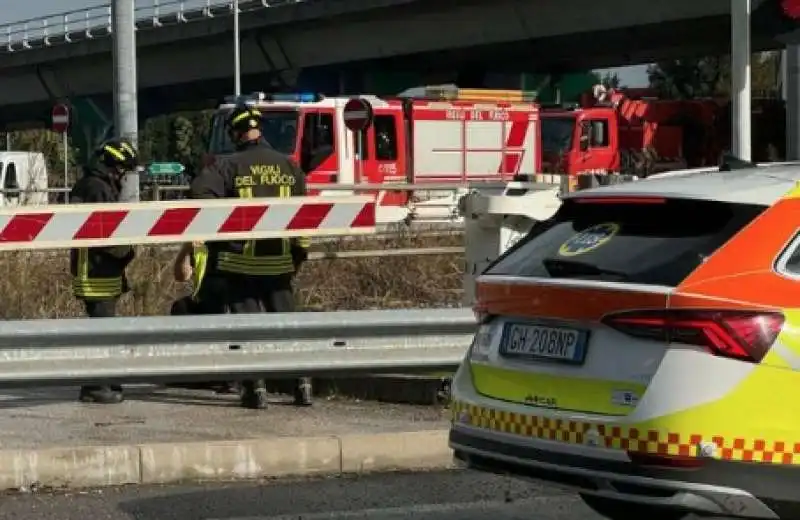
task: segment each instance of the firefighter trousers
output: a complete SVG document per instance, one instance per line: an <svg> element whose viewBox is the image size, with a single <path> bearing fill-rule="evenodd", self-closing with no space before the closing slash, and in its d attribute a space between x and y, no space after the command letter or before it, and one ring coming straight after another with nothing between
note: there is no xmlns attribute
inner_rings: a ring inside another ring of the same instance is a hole
<svg viewBox="0 0 800 520"><path fill-rule="evenodd" d="M110 387L94 385L84 385L81 389L81 400L85 400L99 402L117 402L121 398L113 393L121 395L122 389L120 385L111 385ZM109 298L97 300L83 300L86 314L90 318L107 318L116 317L116 309L118 302L118 298Z"/></svg>
<svg viewBox="0 0 800 520"><path fill-rule="evenodd" d="M227 311L234 314L242 314L268 312L294 312L296 308L291 275L279 276L239 276L235 275L219 276L212 275L204 280L203 285L209 293L218 296L214 298L206 298L208 304L204 306L205 313L221 314ZM307 390L310 395L310 378L298 378L295 399L298 404L308 404L309 397L303 397L302 391ZM249 380L241 382L245 394L265 389L265 382L261 380Z"/></svg>
<svg viewBox="0 0 800 520"><path fill-rule="evenodd" d="M84 300L84 304L86 313L90 318L100 318L115 317L118 298L108 298L110 299L94 300Z"/></svg>

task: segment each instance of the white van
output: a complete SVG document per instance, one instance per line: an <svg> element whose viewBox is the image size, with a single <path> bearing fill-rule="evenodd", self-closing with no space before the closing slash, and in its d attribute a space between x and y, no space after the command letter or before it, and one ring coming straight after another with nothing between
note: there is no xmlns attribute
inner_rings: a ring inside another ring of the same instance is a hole
<svg viewBox="0 0 800 520"><path fill-rule="evenodd" d="M7 151L9 152L0 152L0 206L10 206L25 205L30 206L48 204L48 174L46 162L43 154L39 152Z"/></svg>

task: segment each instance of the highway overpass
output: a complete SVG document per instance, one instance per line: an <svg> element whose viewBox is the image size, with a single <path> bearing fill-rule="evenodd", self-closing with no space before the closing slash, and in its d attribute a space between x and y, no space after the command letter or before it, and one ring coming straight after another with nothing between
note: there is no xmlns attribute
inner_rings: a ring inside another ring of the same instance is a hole
<svg viewBox="0 0 800 520"><path fill-rule="evenodd" d="M413 70L439 80L448 72L469 83L480 83L483 72L563 71L640 63L663 58L727 52L730 44L729 0L672 0L668 2L555 0L308 0L264 8L259 1L243 4L248 10L242 14L242 66L244 90L265 90L299 81L301 88L311 84L326 92L369 90L364 72L372 70ZM16 41L0 55L0 130L24 122L46 123L51 105L58 99L92 98L101 109L108 109L113 76L110 36L102 26L87 39L82 27L66 25L70 43L54 29L45 38L28 35L27 42ZM224 11L212 16L194 10L157 26L149 18L140 22L138 31L140 108L142 118L180 108L208 106L232 89L231 17ZM777 48L775 20L771 13L760 22L756 13L753 26L753 49Z"/></svg>

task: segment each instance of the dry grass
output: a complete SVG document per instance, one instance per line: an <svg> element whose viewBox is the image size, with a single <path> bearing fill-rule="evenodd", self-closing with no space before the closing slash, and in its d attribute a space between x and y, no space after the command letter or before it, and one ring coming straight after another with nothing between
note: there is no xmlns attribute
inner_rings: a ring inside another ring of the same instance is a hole
<svg viewBox="0 0 800 520"><path fill-rule="evenodd" d="M319 260L309 262L303 267L296 284L299 305L306 310L341 310L456 306L460 305L463 264L463 256L459 254ZM0 254L0 273L6 274L0 280L0 319L60 318L82 316L83 308L72 296L69 283L67 254L63 251L17 252ZM166 315L173 300L185 294L186 288L172 280L172 261L176 252L154 247L142 247L128 271L133 291L123 297L119 310L124 316ZM343 241L314 245L314 251L383 250L406 248L461 246L463 238L458 235L433 237L406 232L396 232L389 238L366 237Z"/></svg>

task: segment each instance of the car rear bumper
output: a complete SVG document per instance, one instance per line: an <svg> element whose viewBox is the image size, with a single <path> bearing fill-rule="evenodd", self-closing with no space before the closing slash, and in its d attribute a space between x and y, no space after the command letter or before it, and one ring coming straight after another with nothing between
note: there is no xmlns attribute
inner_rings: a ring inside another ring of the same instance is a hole
<svg viewBox="0 0 800 520"><path fill-rule="evenodd" d="M553 449L553 441L525 438L515 435L488 431L471 426L453 423L448 441L456 459L474 469L551 483L571 488L581 492L646 504L666 506L719 515L755 518L795 518L800 511L800 468L793 466L779 466L767 464L722 461L710 459L700 468L672 468L643 466L619 459L589 457L579 453Z"/></svg>

